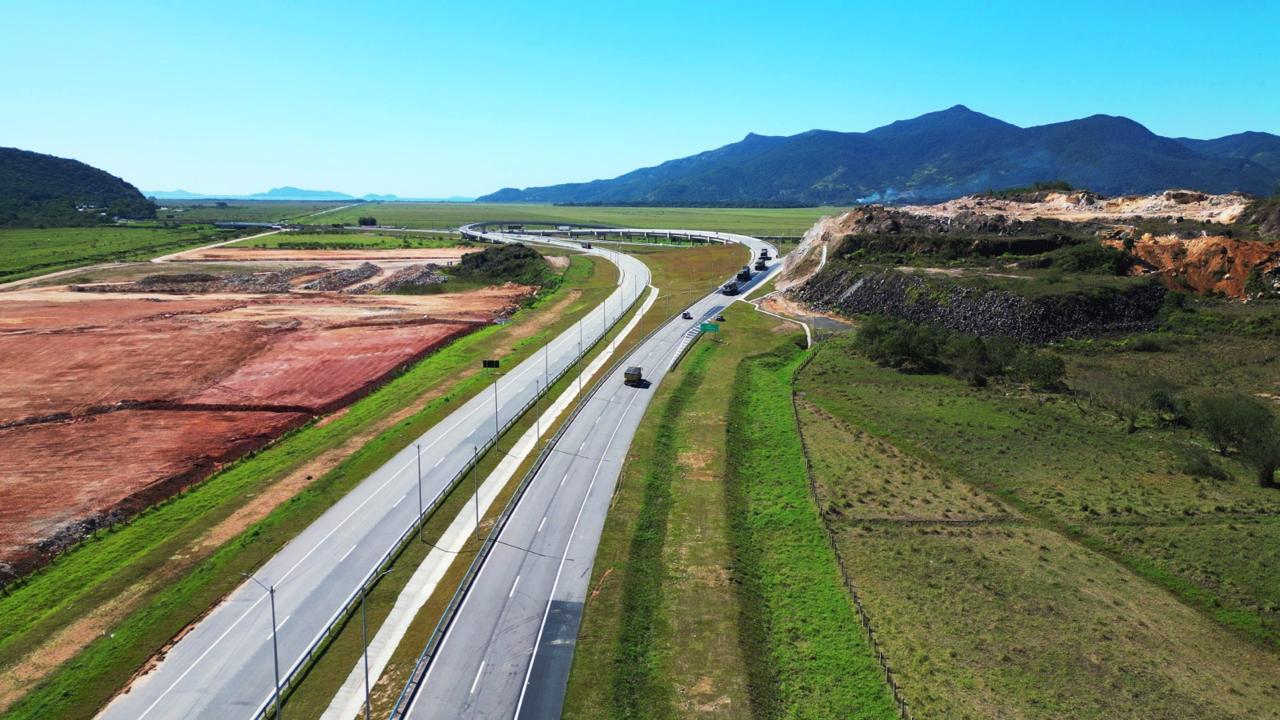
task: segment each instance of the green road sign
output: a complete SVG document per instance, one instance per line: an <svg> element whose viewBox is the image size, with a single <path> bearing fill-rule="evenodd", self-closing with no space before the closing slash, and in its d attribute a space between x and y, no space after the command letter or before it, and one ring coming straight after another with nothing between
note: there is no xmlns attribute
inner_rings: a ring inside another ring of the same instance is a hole
<svg viewBox="0 0 1280 720"><path fill-rule="evenodd" d="M718 324L714 323L707 322L700 325L700 330L703 332L718 332L720 327Z"/></svg>

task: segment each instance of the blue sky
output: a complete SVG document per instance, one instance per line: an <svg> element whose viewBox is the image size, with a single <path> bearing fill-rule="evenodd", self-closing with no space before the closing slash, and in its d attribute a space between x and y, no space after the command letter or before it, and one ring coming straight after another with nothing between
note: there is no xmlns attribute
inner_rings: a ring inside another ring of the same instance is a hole
<svg viewBox="0 0 1280 720"><path fill-rule="evenodd" d="M0 107L0 144L74 157L119 174L142 188L221 193L255 192L280 185L413 196L476 195L500 188L601 178L736 141L747 133L790 134L814 128L859 131L959 103L1022 126L1103 113L1130 116L1161 134L1209 137L1247 130L1280 131L1280 56L1275 45L1280 3L1236 2L915 2L342 2L91 3L50 1L4 4L0 67L6 97Z"/></svg>

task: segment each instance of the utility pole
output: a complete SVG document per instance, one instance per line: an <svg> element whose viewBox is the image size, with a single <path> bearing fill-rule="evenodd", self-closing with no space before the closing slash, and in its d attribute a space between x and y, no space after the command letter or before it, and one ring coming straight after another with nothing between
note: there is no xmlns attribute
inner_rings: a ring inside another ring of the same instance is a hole
<svg viewBox="0 0 1280 720"><path fill-rule="evenodd" d="M540 439L541 434L540 429L540 414L535 411L535 446L538 439ZM536 403L541 394L541 386L538 380L535 377L535 403Z"/></svg>
<svg viewBox="0 0 1280 720"><path fill-rule="evenodd" d="M283 710L280 692L280 680L278 650L278 632L276 620L276 612L274 598L275 589L274 584L267 586L248 573L240 573L268 592L270 600L272 632L273 656L275 687L275 704L277 720L281 720L283 716Z"/></svg>

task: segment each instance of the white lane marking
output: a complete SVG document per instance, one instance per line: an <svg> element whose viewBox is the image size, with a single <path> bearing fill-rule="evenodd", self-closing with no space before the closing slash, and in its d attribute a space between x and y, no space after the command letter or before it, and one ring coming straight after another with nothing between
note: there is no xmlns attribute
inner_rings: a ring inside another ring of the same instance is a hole
<svg viewBox="0 0 1280 720"><path fill-rule="evenodd" d="M565 547L547 603L530 658L525 678L513 717L519 717L540 643L549 615L552 602L559 584L572 542L598 476L610 448L635 401L640 395L635 393L621 414L618 422L607 443L597 464L568 537Z"/></svg>
<svg viewBox="0 0 1280 720"><path fill-rule="evenodd" d="M438 466L446 459L447 455L445 456L441 456L432 466L433 469Z"/></svg>
<svg viewBox="0 0 1280 720"><path fill-rule="evenodd" d="M482 660L470 690L470 694L474 694L476 690L482 674L485 667L486 662Z"/></svg>
<svg viewBox="0 0 1280 720"><path fill-rule="evenodd" d="M535 533L540 533L543 529L545 525L547 518L548 517L544 516L541 521Z"/></svg>
<svg viewBox="0 0 1280 720"><path fill-rule="evenodd" d="M339 563L343 562L358 546L358 544L352 546L347 552L343 554L339 560Z"/></svg>
<svg viewBox="0 0 1280 720"><path fill-rule="evenodd" d="M401 496L392 506L393 509L399 505L404 500L406 496Z"/></svg>
<svg viewBox="0 0 1280 720"><path fill-rule="evenodd" d="M521 576L517 575L509 593L508 599L513 597L519 581Z"/></svg>

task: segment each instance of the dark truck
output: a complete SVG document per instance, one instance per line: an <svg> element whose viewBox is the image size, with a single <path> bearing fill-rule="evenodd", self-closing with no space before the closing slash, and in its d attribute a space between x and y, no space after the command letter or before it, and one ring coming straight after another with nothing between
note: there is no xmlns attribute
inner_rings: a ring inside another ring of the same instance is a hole
<svg viewBox="0 0 1280 720"><path fill-rule="evenodd" d="M630 366L625 369L624 374L624 384L633 387L644 387L646 384L643 378L642 372L642 368L638 366Z"/></svg>
<svg viewBox="0 0 1280 720"><path fill-rule="evenodd" d="M736 278L737 280L742 282L749 281L753 276L751 268L749 266L745 266L737 273Z"/></svg>
<svg viewBox="0 0 1280 720"><path fill-rule="evenodd" d="M740 288L736 281L730 281L721 288L722 293L727 296L731 296L739 294Z"/></svg>
<svg viewBox="0 0 1280 720"><path fill-rule="evenodd" d="M762 257L756 262L754 267L756 271L762 271L767 270L767 260Z"/></svg>

